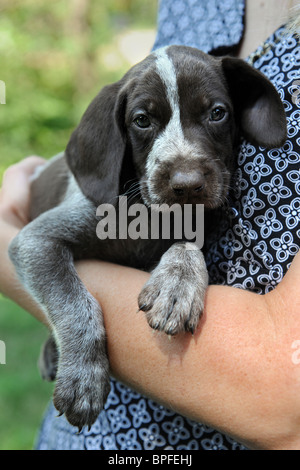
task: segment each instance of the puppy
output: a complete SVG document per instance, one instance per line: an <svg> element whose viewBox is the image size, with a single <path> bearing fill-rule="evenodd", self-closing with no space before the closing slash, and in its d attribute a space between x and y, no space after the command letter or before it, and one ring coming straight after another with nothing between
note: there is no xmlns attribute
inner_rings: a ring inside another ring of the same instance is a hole
<svg viewBox="0 0 300 470"><path fill-rule="evenodd" d="M119 211L118 198L126 182L137 181L139 190L131 202L141 202L148 207L152 204L202 204L209 209L215 209L223 203L228 192L234 160L234 150L240 134L254 143L269 148L282 146L286 138L286 120L283 105L275 89L265 77L242 60L228 57L218 58L207 55L196 49L182 46L172 46L156 51L134 67L118 82L103 88L89 106L63 153L49 162L32 183L32 220L11 243L9 253L21 281L47 315L53 335L44 348L43 373L46 378L55 379L54 405L75 426L92 425L105 403L109 390L109 370L101 308L81 282L74 268L74 260L91 257L153 271L138 298L139 308L145 312L150 326L171 335L183 331L194 332L201 314L208 277L203 254L194 243L146 239L113 239L99 240L96 235L96 207L103 203L114 203Z"/></svg>

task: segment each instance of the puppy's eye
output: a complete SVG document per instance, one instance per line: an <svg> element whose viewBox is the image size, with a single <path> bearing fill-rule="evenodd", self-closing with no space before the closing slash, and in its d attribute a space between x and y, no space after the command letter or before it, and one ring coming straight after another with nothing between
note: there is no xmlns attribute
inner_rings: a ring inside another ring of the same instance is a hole
<svg viewBox="0 0 300 470"><path fill-rule="evenodd" d="M140 114L133 122L140 128L145 129L149 127L150 127L151 124L149 119L146 115Z"/></svg>
<svg viewBox="0 0 300 470"><path fill-rule="evenodd" d="M210 120L215 122L220 121L224 118L226 114L226 110L222 107L219 106L215 108L211 111L210 118Z"/></svg>

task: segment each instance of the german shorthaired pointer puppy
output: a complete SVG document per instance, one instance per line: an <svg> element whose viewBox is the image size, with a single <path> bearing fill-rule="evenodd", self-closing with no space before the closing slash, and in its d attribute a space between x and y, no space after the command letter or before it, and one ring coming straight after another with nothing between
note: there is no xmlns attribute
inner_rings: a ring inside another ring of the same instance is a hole
<svg viewBox="0 0 300 470"><path fill-rule="evenodd" d="M88 292L76 273L73 262L77 259L91 257L153 271L138 299L140 309L145 312L150 326L171 335L183 331L194 332L201 314L208 278L203 254L196 244L161 240L98 239L96 235L96 207L104 203L113 203L118 207L118 198L127 182L137 181L139 190L131 202L139 201L148 207L152 204L204 204L205 208L214 209L222 205L228 192L234 159L234 149L240 134L255 143L268 148L281 146L286 138L286 121L283 105L275 89L265 77L242 60L228 57L218 58L207 55L196 49L182 46L172 46L156 51L134 67L119 81L103 88L89 106L68 144L65 152L53 159L43 167L32 183L32 220L12 242L9 253L21 281L47 315L52 329L51 339L46 343L43 356L43 373L46 378L57 380L54 395L54 405L75 426L92 425L102 408L109 392L109 369L101 307Z"/></svg>

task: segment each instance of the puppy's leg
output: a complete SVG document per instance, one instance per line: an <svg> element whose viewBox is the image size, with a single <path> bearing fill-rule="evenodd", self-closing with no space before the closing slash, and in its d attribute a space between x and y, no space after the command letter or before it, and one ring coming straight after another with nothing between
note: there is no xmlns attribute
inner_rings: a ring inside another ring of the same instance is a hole
<svg viewBox="0 0 300 470"><path fill-rule="evenodd" d="M84 233L86 242L89 243L89 235L95 226L93 209L79 205L77 200L77 206L61 206L44 213L24 228L12 242L9 252L21 281L46 313L53 330L59 351L59 360L57 372L57 380L54 395L54 404L60 413L64 413L71 424L80 428L85 425L92 425L102 408L109 392L109 366L105 346L105 333L101 309L98 303L89 293L79 278L74 267L71 248L78 244L80 234Z"/></svg>
<svg viewBox="0 0 300 470"><path fill-rule="evenodd" d="M203 311L205 293L208 283L208 274L203 254L195 244L189 243L176 243L163 255L158 265L154 270L150 278L141 291L138 301L140 310L144 311L150 326L154 329L163 331L169 335L174 335L182 331L189 331L193 333L197 326L200 317Z"/></svg>

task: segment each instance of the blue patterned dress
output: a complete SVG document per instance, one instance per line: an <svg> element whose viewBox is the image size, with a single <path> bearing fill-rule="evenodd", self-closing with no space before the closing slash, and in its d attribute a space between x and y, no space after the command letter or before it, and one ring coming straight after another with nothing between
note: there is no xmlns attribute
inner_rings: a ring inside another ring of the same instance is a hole
<svg viewBox="0 0 300 470"><path fill-rule="evenodd" d="M226 204L220 212L220 223L217 231L208 241L207 262L210 274L211 283L229 285L263 294L273 289L282 279L299 248L300 226L300 105L297 101L300 84L300 47L295 37L288 35L283 26L271 36L264 45L252 57L252 64L267 76L276 87L285 107L288 126L288 138L282 148L267 150L242 140L237 158L237 166L234 174L232 188ZM105 407L89 432L85 427L80 435L63 417L56 418L57 412L51 404L45 416L37 442L37 449L162 450L166 449L187 450L227 450L244 449L242 445L213 429L183 417L117 382L112 379L110 393ZM228 0L203 2L198 0L183 2L179 0L161 1L159 20L159 32L156 47L179 42L201 48L207 52L225 45L233 47L240 41L243 29L243 1ZM202 31L217 32L217 36L208 34L198 35ZM189 7L187 18L184 13L187 3ZM189 20L193 27L187 28Z"/></svg>

